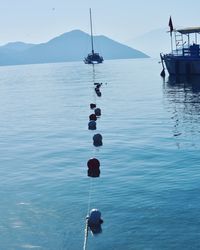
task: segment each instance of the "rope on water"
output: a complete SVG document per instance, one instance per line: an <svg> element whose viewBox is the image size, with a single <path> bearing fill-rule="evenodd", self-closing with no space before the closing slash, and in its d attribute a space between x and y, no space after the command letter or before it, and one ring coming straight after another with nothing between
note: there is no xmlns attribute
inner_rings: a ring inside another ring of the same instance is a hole
<svg viewBox="0 0 200 250"><path fill-rule="evenodd" d="M83 250L86 250L87 246L88 234L88 218L90 209L91 201L92 192L93 186L92 178L90 178L89 194L88 197L88 206L87 211L86 224L85 228L84 241Z"/></svg>
<svg viewBox="0 0 200 250"><path fill-rule="evenodd" d="M87 246L88 232L88 219L86 219L86 223L85 232L84 241L83 250L86 250Z"/></svg>
<svg viewBox="0 0 200 250"><path fill-rule="evenodd" d="M86 250L87 249L88 235L89 227L88 225L89 215L91 203L91 200L93 188L93 178L90 178L89 190L88 199L88 203L87 214L86 221L85 230L84 239L83 250ZM93 63L92 67L93 65L93 83L95 83L95 67ZM96 103L96 95L94 90L93 92L93 98L95 105ZM93 87L94 89L94 84Z"/></svg>
<svg viewBox="0 0 200 250"><path fill-rule="evenodd" d="M92 178L90 178L90 184L89 189L88 202L87 215L88 217L89 213L91 202L92 191L93 187Z"/></svg>

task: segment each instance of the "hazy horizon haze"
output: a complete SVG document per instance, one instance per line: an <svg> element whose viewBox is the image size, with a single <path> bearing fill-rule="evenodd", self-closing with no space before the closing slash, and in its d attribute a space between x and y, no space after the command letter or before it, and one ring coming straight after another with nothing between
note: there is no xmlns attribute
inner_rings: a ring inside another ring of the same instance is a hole
<svg viewBox="0 0 200 250"><path fill-rule="evenodd" d="M171 15L173 20L174 26L200 26L199 15L200 2L196 0L192 3L178 0L174 2L170 0L166 2L162 1L154 0L148 2L143 0L142 1L128 0L121 2L112 0L108 1L103 0L99 2L95 2L90 0L83 1L77 0L71 1L57 0L43 0L42 2L38 0L32 1L19 0L16 3L11 0L4 1L1 1L1 13L0 20L3 25L1 25L1 33L0 46L9 42L22 41L28 43L39 43L46 42L52 38L61 34L75 29L79 29L85 32L89 33L89 8L92 8L94 34L107 36L120 42L124 43L154 29L162 28L166 27L167 31L169 16Z"/></svg>

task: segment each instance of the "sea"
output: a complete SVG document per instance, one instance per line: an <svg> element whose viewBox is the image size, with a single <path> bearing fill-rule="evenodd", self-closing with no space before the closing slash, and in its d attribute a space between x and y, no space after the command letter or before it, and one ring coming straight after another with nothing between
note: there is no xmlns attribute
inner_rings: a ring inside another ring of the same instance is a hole
<svg viewBox="0 0 200 250"><path fill-rule="evenodd" d="M107 60L101 65L86 65L82 62L11 66L0 67L0 250L78 250L83 249L84 240L87 239L87 250L180 250L200 250L200 80L165 77L161 78L160 73L162 69L158 59L130 59L128 60ZM103 218L102 233L93 236L90 231L85 239L86 217L89 211L94 208L99 209ZM100 178L87 177L87 161L92 158L97 158L100 162ZM89 115L95 112L90 109L90 103L95 103L101 110L101 115L97 120L97 130L88 130ZM103 138L103 147L94 147L92 138L95 133L100 133ZM94 89L95 82L101 83L101 98L96 95Z"/></svg>

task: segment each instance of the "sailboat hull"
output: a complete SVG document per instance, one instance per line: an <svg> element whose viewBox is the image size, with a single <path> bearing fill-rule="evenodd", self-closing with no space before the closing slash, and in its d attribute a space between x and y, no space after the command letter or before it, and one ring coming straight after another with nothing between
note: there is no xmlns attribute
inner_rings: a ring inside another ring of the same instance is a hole
<svg viewBox="0 0 200 250"><path fill-rule="evenodd" d="M84 60L85 64L96 64L103 63L103 57L101 56L97 53L92 53L94 54L88 54L88 55Z"/></svg>

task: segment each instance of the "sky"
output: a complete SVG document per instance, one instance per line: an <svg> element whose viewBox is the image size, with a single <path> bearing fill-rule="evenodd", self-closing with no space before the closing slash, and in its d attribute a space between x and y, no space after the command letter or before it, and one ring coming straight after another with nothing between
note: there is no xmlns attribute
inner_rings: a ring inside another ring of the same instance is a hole
<svg viewBox="0 0 200 250"><path fill-rule="evenodd" d="M181 26L185 27L194 26L200 26L200 0L189 1L183 0L95 0L0 0L1 11L0 20L0 45L5 44L9 42L20 41L31 43L40 43L45 42L61 34L75 29L79 29L89 33L89 8L92 8L93 23L95 35L104 35L117 41L124 43L132 39L152 30L164 27L168 28L169 17L171 14L174 26Z"/></svg>

